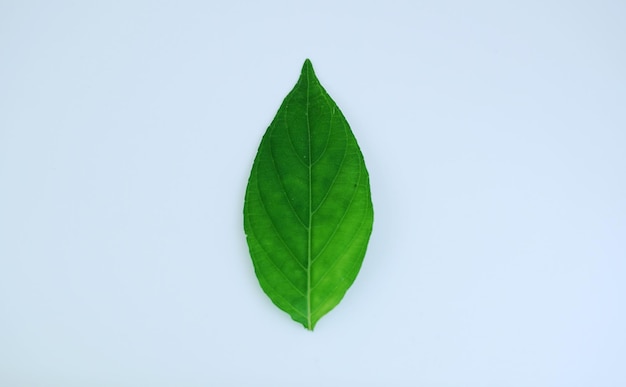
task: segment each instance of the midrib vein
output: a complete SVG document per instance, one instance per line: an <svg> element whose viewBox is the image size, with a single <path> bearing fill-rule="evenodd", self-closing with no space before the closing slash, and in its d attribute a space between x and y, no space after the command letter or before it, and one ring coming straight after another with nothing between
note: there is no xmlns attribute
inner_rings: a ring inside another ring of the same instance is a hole
<svg viewBox="0 0 626 387"><path fill-rule="evenodd" d="M311 277L312 251L312 172L312 159L311 132L309 116L309 89L310 85L309 78L309 69L307 69L306 74L306 118L308 138L308 191L309 201L308 206L309 214L308 218L307 239L307 290L306 294L307 314L307 328L311 331Z"/></svg>

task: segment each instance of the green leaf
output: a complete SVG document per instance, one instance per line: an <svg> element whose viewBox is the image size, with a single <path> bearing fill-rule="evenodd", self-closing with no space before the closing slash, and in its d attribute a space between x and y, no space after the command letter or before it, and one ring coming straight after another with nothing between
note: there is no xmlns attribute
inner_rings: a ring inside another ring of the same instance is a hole
<svg viewBox="0 0 626 387"><path fill-rule="evenodd" d="M306 59L298 82L285 99L262 139L253 165L246 192L244 208L244 227L254 268L261 287L276 305L309 330L313 330L318 320L338 304L354 281L362 264L373 225L373 214L368 175L359 146L344 116L317 79L310 61Z"/></svg>

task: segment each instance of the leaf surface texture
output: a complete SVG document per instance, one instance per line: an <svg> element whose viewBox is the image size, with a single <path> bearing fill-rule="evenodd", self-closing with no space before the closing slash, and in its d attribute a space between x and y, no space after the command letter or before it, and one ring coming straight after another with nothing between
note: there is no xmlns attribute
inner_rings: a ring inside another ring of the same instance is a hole
<svg viewBox="0 0 626 387"><path fill-rule="evenodd" d="M277 306L312 331L319 319L335 307L355 280L364 258L373 223L373 210L370 193L369 178L359 146L344 116L317 79L310 61L306 59L298 82L284 100L275 117L263 137L254 161L246 192L244 208L244 228L256 275L263 290Z"/></svg>

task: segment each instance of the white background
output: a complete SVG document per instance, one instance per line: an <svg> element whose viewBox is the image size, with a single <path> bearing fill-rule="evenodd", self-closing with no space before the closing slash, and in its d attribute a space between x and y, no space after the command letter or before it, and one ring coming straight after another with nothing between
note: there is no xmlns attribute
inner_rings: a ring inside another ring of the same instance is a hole
<svg viewBox="0 0 626 387"><path fill-rule="evenodd" d="M626 4L621 1L221 1L4 1L0 1L0 385L5 386L534 386L625 386L626 380ZM309 57L320 79L352 125L370 171L375 213L374 230L362 271L342 303L309 332L271 304L256 282L242 229L243 194L258 142Z"/></svg>

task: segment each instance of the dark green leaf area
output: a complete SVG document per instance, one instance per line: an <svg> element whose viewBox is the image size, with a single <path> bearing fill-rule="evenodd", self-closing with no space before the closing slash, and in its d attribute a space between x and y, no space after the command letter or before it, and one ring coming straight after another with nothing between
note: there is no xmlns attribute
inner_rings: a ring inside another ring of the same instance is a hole
<svg viewBox="0 0 626 387"><path fill-rule="evenodd" d="M353 282L361 266L372 228L373 216L368 176L359 147L343 115L317 79L310 63L307 59L297 84L285 99L264 137L258 151L248 184L244 209L244 225L255 270L261 286L275 304L309 329L313 329L319 319L337 305Z"/></svg>

